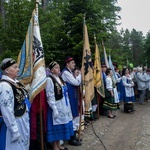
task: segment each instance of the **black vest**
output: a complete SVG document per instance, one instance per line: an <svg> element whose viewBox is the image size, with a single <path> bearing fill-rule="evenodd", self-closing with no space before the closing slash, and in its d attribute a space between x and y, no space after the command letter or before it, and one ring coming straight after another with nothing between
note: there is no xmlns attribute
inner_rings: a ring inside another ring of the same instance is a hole
<svg viewBox="0 0 150 150"><path fill-rule="evenodd" d="M63 98L62 87L61 86L54 77L50 75L49 77L52 79L54 86L55 99L56 101L62 99ZM59 76L60 79L63 84L64 84L64 83L63 79Z"/></svg>
<svg viewBox="0 0 150 150"><path fill-rule="evenodd" d="M0 82L6 82L10 84L12 88L14 96L14 113L15 117L20 117L25 113L26 109L25 101L25 97L27 94L27 92L24 87L21 83L16 83L16 85L10 81L2 79ZM0 116L2 116L1 112L0 111Z"/></svg>

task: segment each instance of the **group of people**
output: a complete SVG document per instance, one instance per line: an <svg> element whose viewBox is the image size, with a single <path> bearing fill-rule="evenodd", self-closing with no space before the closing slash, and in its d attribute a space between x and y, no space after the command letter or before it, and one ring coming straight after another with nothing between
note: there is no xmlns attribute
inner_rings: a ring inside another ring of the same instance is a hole
<svg viewBox="0 0 150 150"><path fill-rule="evenodd" d="M110 118L114 118L117 116L113 115L112 114L112 110L116 110L119 109L119 106L122 101L124 104L124 111L126 112L130 112L135 111L134 107L134 103L135 101L139 103L140 104L144 104L144 101L149 99L150 97L150 69L145 68L145 70L141 67L134 68L129 70L129 69L125 67L122 71L119 70L116 63L114 66L115 73L113 74L112 70L106 67L106 65L102 65L102 74L105 90L105 98L101 98L100 109L100 113L103 115L107 115L109 119Z"/></svg>
<svg viewBox="0 0 150 150"><path fill-rule="evenodd" d="M46 143L52 143L52 150L68 150L60 144L60 140L67 140L70 145L79 146L83 143L76 137L77 131L79 125L78 92L78 87L81 83L81 73L79 69L75 68L75 60L71 57L67 57L65 61L65 67L61 73L60 70L60 65L56 61L52 61L48 66L49 70L47 73L47 77L46 81L45 92L48 109L46 116L47 119L46 124ZM17 79L17 77L19 70L17 62L12 58L5 58L1 63L1 68L2 74L0 82L0 142L1 140L0 150L16 150L14 149L23 150L34 150L36 149L33 144L33 139L31 143L30 141L30 127L32 122L30 121L32 113L30 112L29 97L28 92L25 88Z"/></svg>
<svg viewBox="0 0 150 150"><path fill-rule="evenodd" d="M78 93L77 88L81 83L81 73L79 72L75 74L74 75L73 71L75 68L75 62L73 58L72 57L68 57L65 61L65 68L60 73L60 67L58 63L54 61L49 64L50 73L47 76L46 87L46 91L47 101L49 105L48 113L47 126L47 142L52 142L53 144L53 149L56 150L64 149L67 150L67 148L61 148L61 146L59 143L60 140L68 140L69 144L77 146L81 145L81 142L77 140L76 133L79 125L79 121L78 116L79 116L78 103Z"/></svg>
<svg viewBox="0 0 150 150"><path fill-rule="evenodd" d="M47 78L46 81L45 92L47 107L48 109L46 115L46 132L45 143L52 143L52 150L66 150L69 149L61 145L60 141L67 141L71 145L78 146L82 145L82 139L76 137L79 127L79 101L80 95L81 73L79 69L76 66L74 59L71 57L67 57L65 60L65 67L61 72L60 65L55 61L51 61L46 71ZM33 150L35 149L30 139L31 127L31 116L29 98L28 92L24 86L17 80L17 77L19 70L17 62L11 58L6 58L1 62L1 66L2 76L0 82L0 142L1 140L0 150L16 150L14 149L23 150ZM99 106L100 114L105 115L109 118L113 119L116 117L113 113L113 110L119 109L119 104L122 100L125 103L133 104L130 111L134 111L134 106L135 98L139 97L139 103L143 104L145 97L149 98L150 82L150 70L143 71L141 67L136 68L135 67L131 73L127 68L123 69L121 75L118 68L114 65L115 73L115 77L111 69L106 67L106 65L102 65L102 75L105 91L105 97L101 97L99 94Z"/></svg>
<svg viewBox="0 0 150 150"><path fill-rule="evenodd" d="M133 80L133 81L135 84L134 89L136 97L138 100L139 104L144 104L144 100L147 101L148 101L150 97L150 92L149 94L150 88L150 69L146 68L148 67L146 65L143 69L142 67L133 68L133 71L131 72L131 76Z"/></svg>

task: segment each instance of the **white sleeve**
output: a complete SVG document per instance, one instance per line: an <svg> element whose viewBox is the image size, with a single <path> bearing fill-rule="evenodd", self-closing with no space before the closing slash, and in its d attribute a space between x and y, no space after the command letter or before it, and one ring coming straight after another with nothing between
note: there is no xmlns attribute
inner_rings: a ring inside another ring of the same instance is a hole
<svg viewBox="0 0 150 150"><path fill-rule="evenodd" d="M150 77L146 72L144 75L146 79L146 81L148 81L149 83Z"/></svg>
<svg viewBox="0 0 150 150"><path fill-rule="evenodd" d="M122 76L122 81L124 86L127 87L132 87L132 84L129 84L125 81L127 80L125 76Z"/></svg>
<svg viewBox="0 0 150 150"><path fill-rule="evenodd" d="M146 82L147 80L146 78L145 80L145 75L144 75L141 73L137 73L137 79L143 82Z"/></svg>
<svg viewBox="0 0 150 150"><path fill-rule="evenodd" d="M14 114L14 96L12 88L9 84L5 82L1 82L0 85L0 108L2 115L2 116L7 127L10 131L12 134L12 141L13 141L20 136L19 129L18 131L18 127Z"/></svg>
<svg viewBox="0 0 150 150"><path fill-rule="evenodd" d="M132 81L134 78L134 72L131 72L130 77L131 75Z"/></svg>
<svg viewBox="0 0 150 150"><path fill-rule="evenodd" d="M62 77L64 81L69 83L75 86L79 86L81 83L81 74L79 74L76 78L72 75L74 74L72 74L68 71L64 71L62 75Z"/></svg>
<svg viewBox="0 0 150 150"><path fill-rule="evenodd" d="M115 73L116 81L118 84L120 82L121 78L122 77L118 77L117 74L118 73Z"/></svg>
<svg viewBox="0 0 150 150"><path fill-rule="evenodd" d="M46 85L45 90L46 90L47 102L50 108L51 106L52 109L54 114L55 115L53 116L58 115L58 111L56 105L55 95L54 90L54 85L52 80L49 76L46 81Z"/></svg>
<svg viewBox="0 0 150 150"><path fill-rule="evenodd" d="M112 80L111 79L106 77L106 90L107 88L110 92L113 88L112 85Z"/></svg>

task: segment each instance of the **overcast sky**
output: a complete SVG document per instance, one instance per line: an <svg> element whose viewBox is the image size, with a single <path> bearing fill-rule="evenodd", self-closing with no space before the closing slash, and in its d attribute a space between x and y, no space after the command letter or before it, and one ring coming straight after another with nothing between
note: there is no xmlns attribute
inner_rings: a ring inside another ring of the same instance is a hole
<svg viewBox="0 0 150 150"><path fill-rule="evenodd" d="M122 9L120 13L122 20L118 21L122 23L118 28L120 30L122 27L125 30L127 28L131 31L133 28L137 30L138 31L142 31L145 36L150 29L150 0L118 0L118 4Z"/></svg>

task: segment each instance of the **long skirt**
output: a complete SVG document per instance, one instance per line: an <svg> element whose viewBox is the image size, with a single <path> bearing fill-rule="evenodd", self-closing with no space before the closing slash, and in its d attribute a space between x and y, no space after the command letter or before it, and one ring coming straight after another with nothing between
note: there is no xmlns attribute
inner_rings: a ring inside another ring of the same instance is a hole
<svg viewBox="0 0 150 150"><path fill-rule="evenodd" d="M5 123L4 122L2 117L0 117L0 139L1 143L0 146L0 150L5 150L6 136L6 132L7 128Z"/></svg>
<svg viewBox="0 0 150 150"><path fill-rule="evenodd" d="M71 136L74 134L73 129L73 125L72 121L67 122L69 123L57 125L53 125L52 113L52 109L50 108L48 109L47 128L47 142L50 142L62 140L68 140L70 139L70 135Z"/></svg>
<svg viewBox="0 0 150 150"><path fill-rule="evenodd" d="M115 102L113 97L108 97L110 98L107 98L104 100L103 107L107 109L108 110L117 110L117 104Z"/></svg>
<svg viewBox="0 0 150 150"><path fill-rule="evenodd" d="M29 122L29 115L27 110L23 115L24 116L18 117L17 116L16 120L18 128L20 135L20 139L18 141L12 142L11 141L12 138L11 131L7 128L5 123L4 122L2 117L0 117L0 150L29 150L29 141L30 137Z"/></svg>
<svg viewBox="0 0 150 150"><path fill-rule="evenodd" d="M124 102L135 102L135 96L127 96L125 88L126 87L122 87L122 98ZM134 95L133 93L132 95Z"/></svg>

